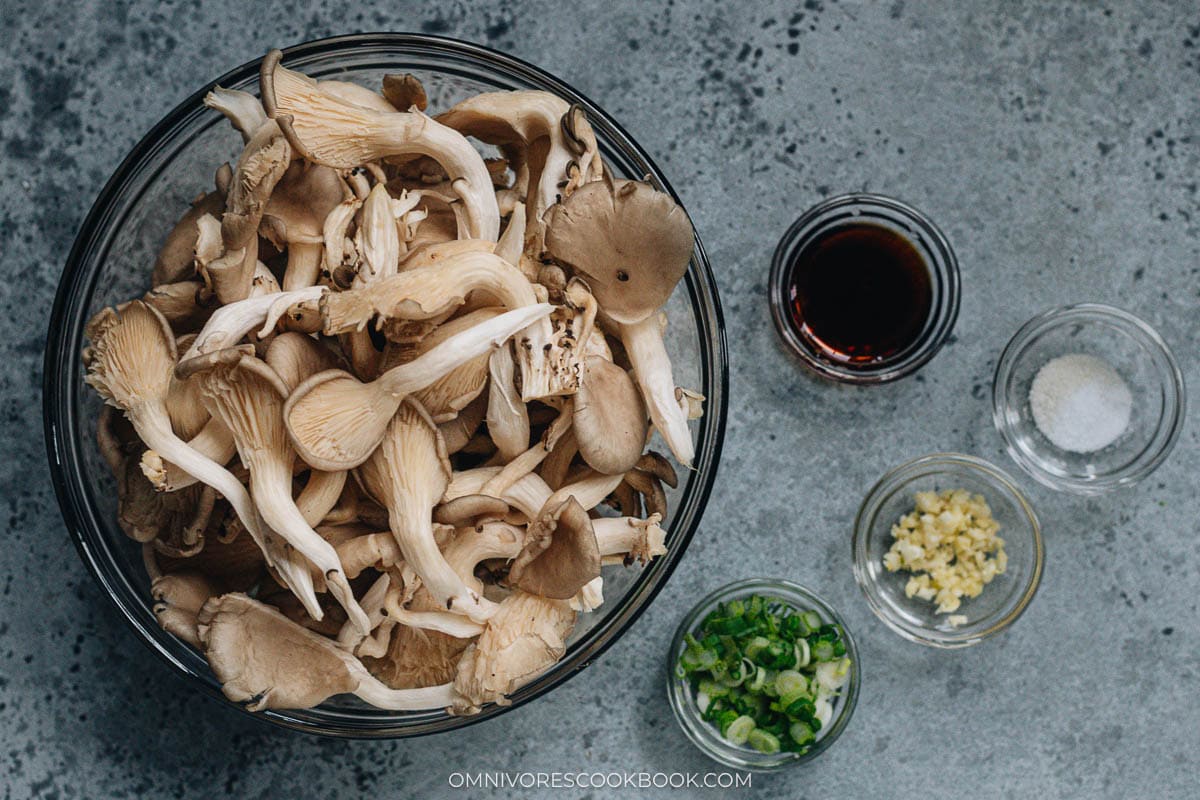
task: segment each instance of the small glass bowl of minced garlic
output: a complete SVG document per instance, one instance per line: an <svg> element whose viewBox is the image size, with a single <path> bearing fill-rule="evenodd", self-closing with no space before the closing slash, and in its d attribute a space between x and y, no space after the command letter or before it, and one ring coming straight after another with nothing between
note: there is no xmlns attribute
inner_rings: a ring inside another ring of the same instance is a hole
<svg viewBox="0 0 1200 800"><path fill-rule="evenodd" d="M1041 578L1044 554L1040 525L1031 504L1010 475L983 459L963 454L941 453L914 459L886 473L867 494L856 517L852 543L855 577L873 611L888 627L911 641L939 648L958 648L972 645L1007 628L1022 614L1034 597Z"/></svg>
<svg viewBox="0 0 1200 800"><path fill-rule="evenodd" d="M1136 483L1156 469L1168 456L1182 428L1186 404L1185 386L1179 366L1164 339L1144 321L1119 308L1089 303L1052 309L1031 319L1012 337L999 358L993 382L993 419L1011 457L1033 478L1054 489L1085 495L1096 495Z"/></svg>

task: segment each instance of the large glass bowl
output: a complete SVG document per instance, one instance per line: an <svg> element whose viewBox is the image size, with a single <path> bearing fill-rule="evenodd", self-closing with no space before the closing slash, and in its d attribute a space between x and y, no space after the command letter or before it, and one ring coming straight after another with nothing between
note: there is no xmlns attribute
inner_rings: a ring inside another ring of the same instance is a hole
<svg viewBox="0 0 1200 800"><path fill-rule="evenodd" d="M141 640L204 693L223 699L219 686L200 653L160 629L152 613L148 583L138 547L116 525L116 485L94 442L100 399L82 380L81 354L85 321L102 307L124 301L148 290L151 266L167 231L197 193L210 187L216 166L237 156L241 141L224 118L200 102L212 85L257 91L257 60L217 78L175 108L140 141L104 187L84 223L65 266L48 331L44 384L44 410L48 454L58 499L69 531L84 560ZM592 614L582 616L562 661L512 696L512 708L547 692L590 663L631 625L667 580L695 530L714 479L724 431L728 377L722 318L715 283L699 238L689 270L666 307L671 321L666 339L679 385L695 388L707 397L704 418L692 424L696 448L695 470L680 470L680 486L669 493L668 553L643 569L605 569L605 604ZM606 164L619 176L648 179L661 190L675 194L651 159L606 113L562 81L522 61L473 44L427 35L373 34L330 38L285 50L285 64L315 77L348 80L376 87L386 72L411 72L424 82L433 109L440 109L481 90L546 89L582 106L594 128ZM504 712L493 704L474 717L452 717L441 711L398 713L379 710L340 696L312 710L259 712L260 716L284 726L323 734L363 738L419 735L461 727Z"/></svg>

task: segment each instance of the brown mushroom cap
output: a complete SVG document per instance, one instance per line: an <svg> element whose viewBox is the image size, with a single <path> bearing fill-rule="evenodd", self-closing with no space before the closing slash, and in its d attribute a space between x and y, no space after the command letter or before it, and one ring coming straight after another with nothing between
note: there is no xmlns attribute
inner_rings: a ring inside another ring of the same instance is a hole
<svg viewBox="0 0 1200 800"><path fill-rule="evenodd" d="M590 356L584 360L584 376L575 398L574 422L575 436L580 453L589 466L604 474L622 474L632 469L642 455L648 431L647 411L638 388L624 369L598 356Z"/></svg>
<svg viewBox="0 0 1200 800"><path fill-rule="evenodd" d="M521 554L512 562L508 577L509 584L527 592L554 599L570 599L587 583L600 575L600 556L592 523L586 511L572 495L565 500L552 507L545 508L537 518L531 522L528 531L529 540Z"/></svg>
<svg viewBox="0 0 1200 800"><path fill-rule="evenodd" d="M618 322L633 323L644 319L664 304L686 271L694 246L694 233L686 213L671 197L642 182L623 180L589 182L548 210L545 249L549 257L586 277L595 297L607 315Z"/></svg>
<svg viewBox="0 0 1200 800"><path fill-rule="evenodd" d="M308 708L319 704L334 694L353 692L359 686L333 642L295 624L281 613L242 594L229 594L208 600L197 617L199 635L209 662L227 697L236 702L247 702L252 711L267 708Z"/></svg>
<svg viewBox="0 0 1200 800"><path fill-rule="evenodd" d="M425 111L428 103L427 94L421 81L412 74L385 74L382 83L382 94L398 111L407 111L414 106L421 111Z"/></svg>

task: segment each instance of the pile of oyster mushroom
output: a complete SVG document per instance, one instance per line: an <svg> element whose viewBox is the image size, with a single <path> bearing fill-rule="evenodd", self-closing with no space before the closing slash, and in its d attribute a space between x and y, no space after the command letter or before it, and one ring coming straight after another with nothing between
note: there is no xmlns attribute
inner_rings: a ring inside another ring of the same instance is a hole
<svg viewBox="0 0 1200 800"><path fill-rule="evenodd" d="M100 447L118 479L120 525L142 547L160 625L203 652L228 697L253 709L310 707L345 692L383 709L445 709L464 714L498 702L560 660L578 616L603 603L602 564L644 564L664 552L665 485L676 486L676 472L665 456L647 448L654 430L685 468L694 457L687 421L701 414L702 397L675 386L663 341L663 305L690 262L694 236L685 212L647 183L615 179L604 165L583 110L543 91L483 93L430 117L422 84L411 75L387 75L379 92L343 81L318 81L283 67L277 50L263 60L260 98L218 87L205 102L225 115L245 141L238 162L217 169L214 190L201 195L170 232L144 296L95 315L87 327L86 380L107 401L97 430ZM472 139L498 154L485 159Z"/></svg>

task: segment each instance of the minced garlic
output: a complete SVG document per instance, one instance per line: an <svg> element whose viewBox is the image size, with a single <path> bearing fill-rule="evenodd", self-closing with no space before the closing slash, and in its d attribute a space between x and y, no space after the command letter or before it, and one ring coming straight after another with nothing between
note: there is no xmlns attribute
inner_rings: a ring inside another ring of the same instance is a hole
<svg viewBox="0 0 1200 800"><path fill-rule="evenodd" d="M913 574L905 586L906 596L937 602L937 613L951 613L959 608L962 597L975 598L982 592L983 587L1005 571L1007 562L1003 539L995 534L999 528L985 499L962 489L915 493L915 510L901 517L891 532L895 541L882 560L887 571L904 570ZM965 619L960 615L953 615L951 624L961 624Z"/></svg>

